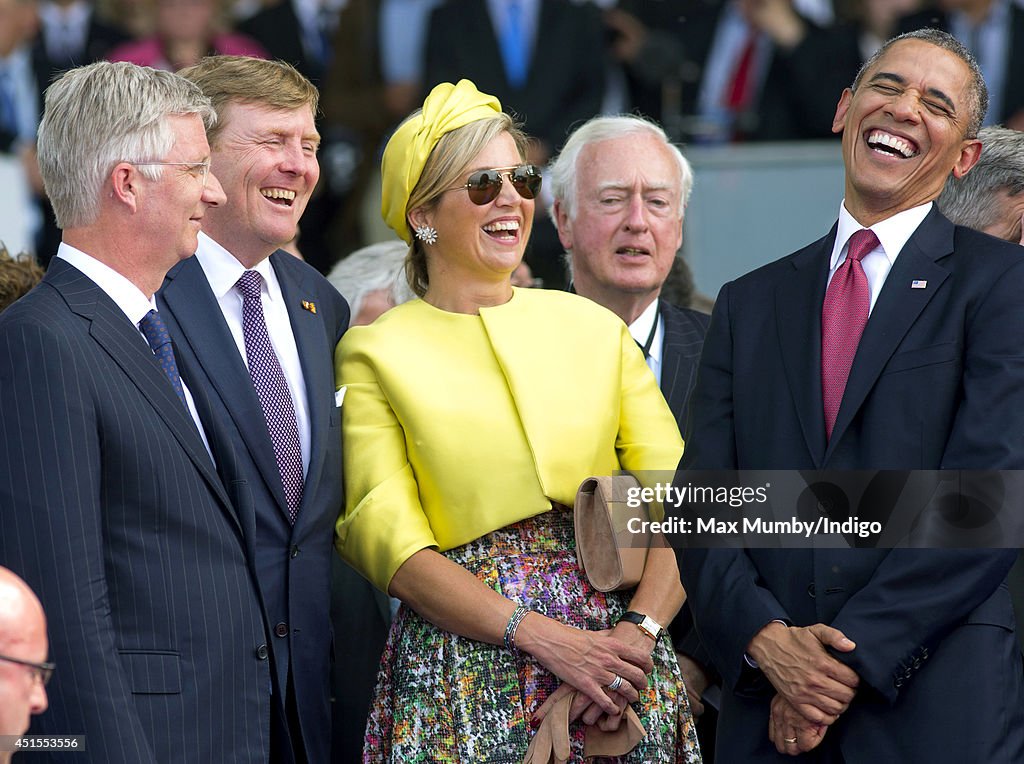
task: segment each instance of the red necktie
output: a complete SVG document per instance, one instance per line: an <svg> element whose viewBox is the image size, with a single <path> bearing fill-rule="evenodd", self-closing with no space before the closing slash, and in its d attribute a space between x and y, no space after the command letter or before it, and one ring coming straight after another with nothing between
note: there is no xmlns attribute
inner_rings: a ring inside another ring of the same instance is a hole
<svg viewBox="0 0 1024 764"><path fill-rule="evenodd" d="M870 288L860 260L879 245L879 241L873 230L863 229L853 234L849 241L847 257L835 272L826 292L822 312L822 390L826 437L831 437L858 344L868 319L870 304Z"/></svg>
<svg viewBox="0 0 1024 764"><path fill-rule="evenodd" d="M751 30L748 34L723 98L723 105L734 112L742 111L750 102L752 95L754 79L755 57L759 33L755 30Z"/></svg>

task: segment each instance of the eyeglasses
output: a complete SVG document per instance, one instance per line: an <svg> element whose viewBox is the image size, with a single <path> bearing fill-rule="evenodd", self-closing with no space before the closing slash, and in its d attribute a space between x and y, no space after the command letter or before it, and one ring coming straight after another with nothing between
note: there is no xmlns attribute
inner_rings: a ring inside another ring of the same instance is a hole
<svg viewBox="0 0 1024 764"><path fill-rule="evenodd" d="M144 162L128 162L135 166L180 166L188 168L189 172L194 175L198 170L201 174L202 186L205 188L211 164L210 161L202 162L176 162L154 161L148 161Z"/></svg>
<svg viewBox="0 0 1024 764"><path fill-rule="evenodd" d="M49 682L56 668L56 663L44 662L38 663L24 660L0 654L0 660L26 666L32 668L35 675L44 686Z"/></svg>
<svg viewBox="0 0 1024 764"><path fill-rule="evenodd" d="M503 181L502 177L506 175L512 185L522 198L530 200L535 198L540 189L542 178L537 167L530 164L525 164L513 167L497 168L476 171L470 175L467 183L459 188L468 188L469 199L476 205L485 205L491 203L499 195Z"/></svg>

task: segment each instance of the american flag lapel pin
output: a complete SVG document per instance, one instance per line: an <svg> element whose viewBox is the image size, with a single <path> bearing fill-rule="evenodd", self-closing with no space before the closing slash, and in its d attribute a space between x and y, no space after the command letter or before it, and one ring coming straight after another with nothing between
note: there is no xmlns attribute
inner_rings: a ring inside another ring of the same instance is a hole
<svg viewBox="0 0 1024 764"><path fill-rule="evenodd" d="M928 284L927 280L913 280L911 284L911 289L926 289Z"/></svg>
<svg viewBox="0 0 1024 764"><path fill-rule="evenodd" d="M304 309L314 314L314 316L317 312L317 309L315 303L311 301L302 300L301 304Z"/></svg>

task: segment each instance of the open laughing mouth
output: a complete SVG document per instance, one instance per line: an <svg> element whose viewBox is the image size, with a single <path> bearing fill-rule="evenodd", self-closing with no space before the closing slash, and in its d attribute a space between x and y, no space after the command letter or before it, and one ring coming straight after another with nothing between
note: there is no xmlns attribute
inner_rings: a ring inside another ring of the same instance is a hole
<svg viewBox="0 0 1024 764"><path fill-rule="evenodd" d="M905 159L915 157L920 153L918 147L910 141L878 129L874 129L868 132L865 138L867 145L876 152L890 156Z"/></svg>
<svg viewBox="0 0 1024 764"><path fill-rule="evenodd" d="M296 195L296 191L279 188L264 188L259 191L265 198L278 205L289 207L293 205Z"/></svg>
<svg viewBox="0 0 1024 764"><path fill-rule="evenodd" d="M507 220L503 221L497 221L483 226L483 229L490 237L500 241L509 242L514 242L518 237L520 226L519 221L513 220Z"/></svg>

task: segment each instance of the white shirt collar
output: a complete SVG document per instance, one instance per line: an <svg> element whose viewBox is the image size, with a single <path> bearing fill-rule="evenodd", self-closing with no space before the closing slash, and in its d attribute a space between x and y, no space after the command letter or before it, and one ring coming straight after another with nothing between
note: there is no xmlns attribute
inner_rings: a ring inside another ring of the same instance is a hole
<svg viewBox="0 0 1024 764"><path fill-rule="evenodd" d="M114 301L136 328L145 315L156 308L155 300L151 297L147 298L141 290L124 276L92 256L61 241L55 257L63 259L91 280Z"/></svg>
<svg viewBox="0 0 1024 764"><path fill-rule="evenodd" d="M206 234L201 231L198 236L199 241L196 256L205 273L216 298L219 300L234 289L236 283L247 269L225 248ZM271 300L278 301L283 299L277 278L269 258L265 258L252 268L263 276L265 293ZM238 294L239 300L243 298Z"/></svg>
<svg viewBox="0 0 1024 764"><path fill-rule="evenodd" d="M661 337L662 330L660 323L656 328L655 324L659 318L659 302L656 297L645 309L628 327L630 334L641 347L645 346L653 330L655 332L648 357L660 362L662 346Z"/></svg>
<svg viewBox="0 0 1024 764"><path fill-rule="evenodd" d="M917 229L931 210L933 202L928 203L900 212L869 227L878 238L885 256L891 266L909 239ZM846 244L854 233L864 228L846 209L844 200L840 207L837 234L830 261L830 269L835 269Z"/></svg>

